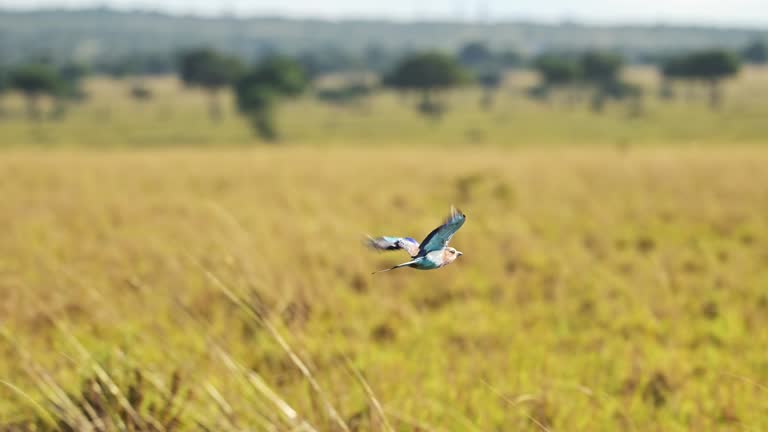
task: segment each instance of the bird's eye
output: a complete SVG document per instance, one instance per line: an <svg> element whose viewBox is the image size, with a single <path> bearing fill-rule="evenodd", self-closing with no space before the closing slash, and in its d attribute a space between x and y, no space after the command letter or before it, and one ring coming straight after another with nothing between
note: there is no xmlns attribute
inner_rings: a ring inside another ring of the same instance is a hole
<svg viewBox="0 0 768 432"><path fill-rule="evenodd" d="M455 254L455 251L453 250L450 251L451 254Z"/></svg>

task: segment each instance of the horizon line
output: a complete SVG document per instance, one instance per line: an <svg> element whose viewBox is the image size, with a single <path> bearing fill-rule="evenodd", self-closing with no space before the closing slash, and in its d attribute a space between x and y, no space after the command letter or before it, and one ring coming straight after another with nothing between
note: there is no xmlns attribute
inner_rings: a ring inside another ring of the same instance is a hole
<svg viewBox="0 0 768 432"><path fill-rule="evenodd" d="M167 8L129 7L109 5L77 6L71 7L62 5L58 6L29 7L0 5L0 13L37 13L66 12L70 13L99 11L116 13L158 15L174 18L191 18L205 20L225 19L248 20L269 19L291 21L310 21L331 23L358 22L376 22L398 24L449 24L487 26L510 24L525 24L547 26L564 26L614 28L630 27L641 28L657 28L661 27L681 29L695 29L753 31L768 33L768 24L730 22L726 23L718 23L695 21L665 20L621 20L609 21L601 19L590 19L582 17L572 17L550 18L507 15L499 18L481 17L460 18L446 14L445 16L428 15L411 17L397 16L381 16L361 14L343 14L335 16L294 14L285 12L255 11L244 13L224 10L204 12L200 11L180 11Z"/></svg>

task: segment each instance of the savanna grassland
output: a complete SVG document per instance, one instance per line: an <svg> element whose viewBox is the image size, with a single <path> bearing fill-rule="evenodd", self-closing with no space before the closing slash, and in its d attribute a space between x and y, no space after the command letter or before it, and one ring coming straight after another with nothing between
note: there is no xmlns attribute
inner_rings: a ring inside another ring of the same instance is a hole
<svg viewBox="0 0 768 432"><path fill-rule="evenodd" d="M625 73L627 81L645 86L645 93L638 107L630 102L610 102L601 114L589 111L591 93L587 91L558 91L546 102L531 100L526 93L538 79L530 72L516 72L509 75L503 88L496 92L491 110L481 109L481 92L475 88L453 91L439 98L449 108L439 121L425 119L414 110L420 100L418 95L403 96L389 92L381 92L348 105L336 106L320 103L310 96L280 103L277 120L283 146L395 148L412 147L467 148L497 147L648 146L701 146L745 144L762 146L768 133L768 68L746 67L738 79L725 81L722 86L723 105L718 111L708 108L708 87L701 84L676 84L674 101L659 99L659 79L653 69L637 67ZM85 83L85 91L90 97L85 103L71 107L63 119L33 123L26 120L24 100L9 95L0 99L0 148L78 148L83 149L197 147L210 148L259 145L245 120L235 114L230 95L222 94L221 102L226 114L218 123L208 118L206 94L183 87L177 80L169 78L143 79L143 85L152 92L152 100L137 101L129 97L135 78L118 81L95 78ZM54 107L47 107L48 112L55 113Z"/></svg>
<svg viewBox="0 0 768 432"><path fill-rule="evenodd" d="M599 115L581 108L506 99L490 114L460 104L436 125L400 108L394 94L372 101L369 110L391 116L356 114L304 100L284 106L281 112L282 146L258 145L234 115L213 126L205 117L202 96L107 105L103 96L73 109L64 120L34 124L12 116L0 124L5 153L0 154L0 225L0 430L122 430L599 431L768 430L768 153L762 146L766 136L764 75L750 73L731 86L722 112L710 112L705 104L646 102L646 114L632 118L620 104ZM371 272L403 261L404 254L376 254L361 246L364 233L423 236L445 216L452 202L467 212L468 220L451 244L466 254L447 268L426 273L408 269L372 276ZM94 82L99 92L123 91L116 83ZM468 125L486 132L468 142ZM155 83L171 93L174 83ZM124 149L134 144L162 148ZM19 101L5 101L10 112Z"/></svg>

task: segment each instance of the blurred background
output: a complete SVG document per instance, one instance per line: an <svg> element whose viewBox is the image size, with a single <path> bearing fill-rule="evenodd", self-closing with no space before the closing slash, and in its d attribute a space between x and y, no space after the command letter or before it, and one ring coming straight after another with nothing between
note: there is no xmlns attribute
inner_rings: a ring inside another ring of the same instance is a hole
<svg viewBox="0 0 768 432"><path fill-rule="evenodd" d="M575 5L554 1L541 4L476 1L417 5L400 1L386 8L375 3L323 5L239 2L116 2L96 7L90 2L7 2L0 18L1 40L3 146L154 147L172 145L236 145L278 141L318 145L387 145L409 143L448 145L602 144L707 143L723 137L740 142L759 142L765 134L761 67L768 57L764 15L759 4L745 0L737 6L678 2L648 6L629 2L607 6L599 2Z"/></svg>
<svg viewBox="0 0 768 432"><path fill-rule="evenodd" d="M0 431L52 430L135 431L210 430L424 431L439 430L768 430L768 332L768 179L768 11L762 1L500 1L491 0L355 2L349 1L1 0L0 15L0 223L5 228L0 247ZM453 203L469 216L451 244L466 254L449 267L429 273L406 269L374 276L369 273L406 261L405 253L378 254L363 247L364 234L423 237L442 221Z"/></svg>

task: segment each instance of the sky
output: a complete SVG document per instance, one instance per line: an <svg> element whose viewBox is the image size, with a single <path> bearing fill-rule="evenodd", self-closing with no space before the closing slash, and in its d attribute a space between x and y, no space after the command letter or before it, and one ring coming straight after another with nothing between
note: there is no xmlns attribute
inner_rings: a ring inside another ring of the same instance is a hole
<svg viewBox="0 0 768 432"><path fill-rule="evenodd" d="M312 17L333 19L348 18L383 18L399 20L414 20L419 19L481 21L526 20L557 22L566 20L602 24L682 24L728 26L743 26L768 29L768 0L417 0L200 0L0 0L0 8L29 9L40 7L60 7L71 8L105 6L123 9L157 10L177 13L206 15L233 14L246 16L259 15L278 15L292 17Z"/></svg>

